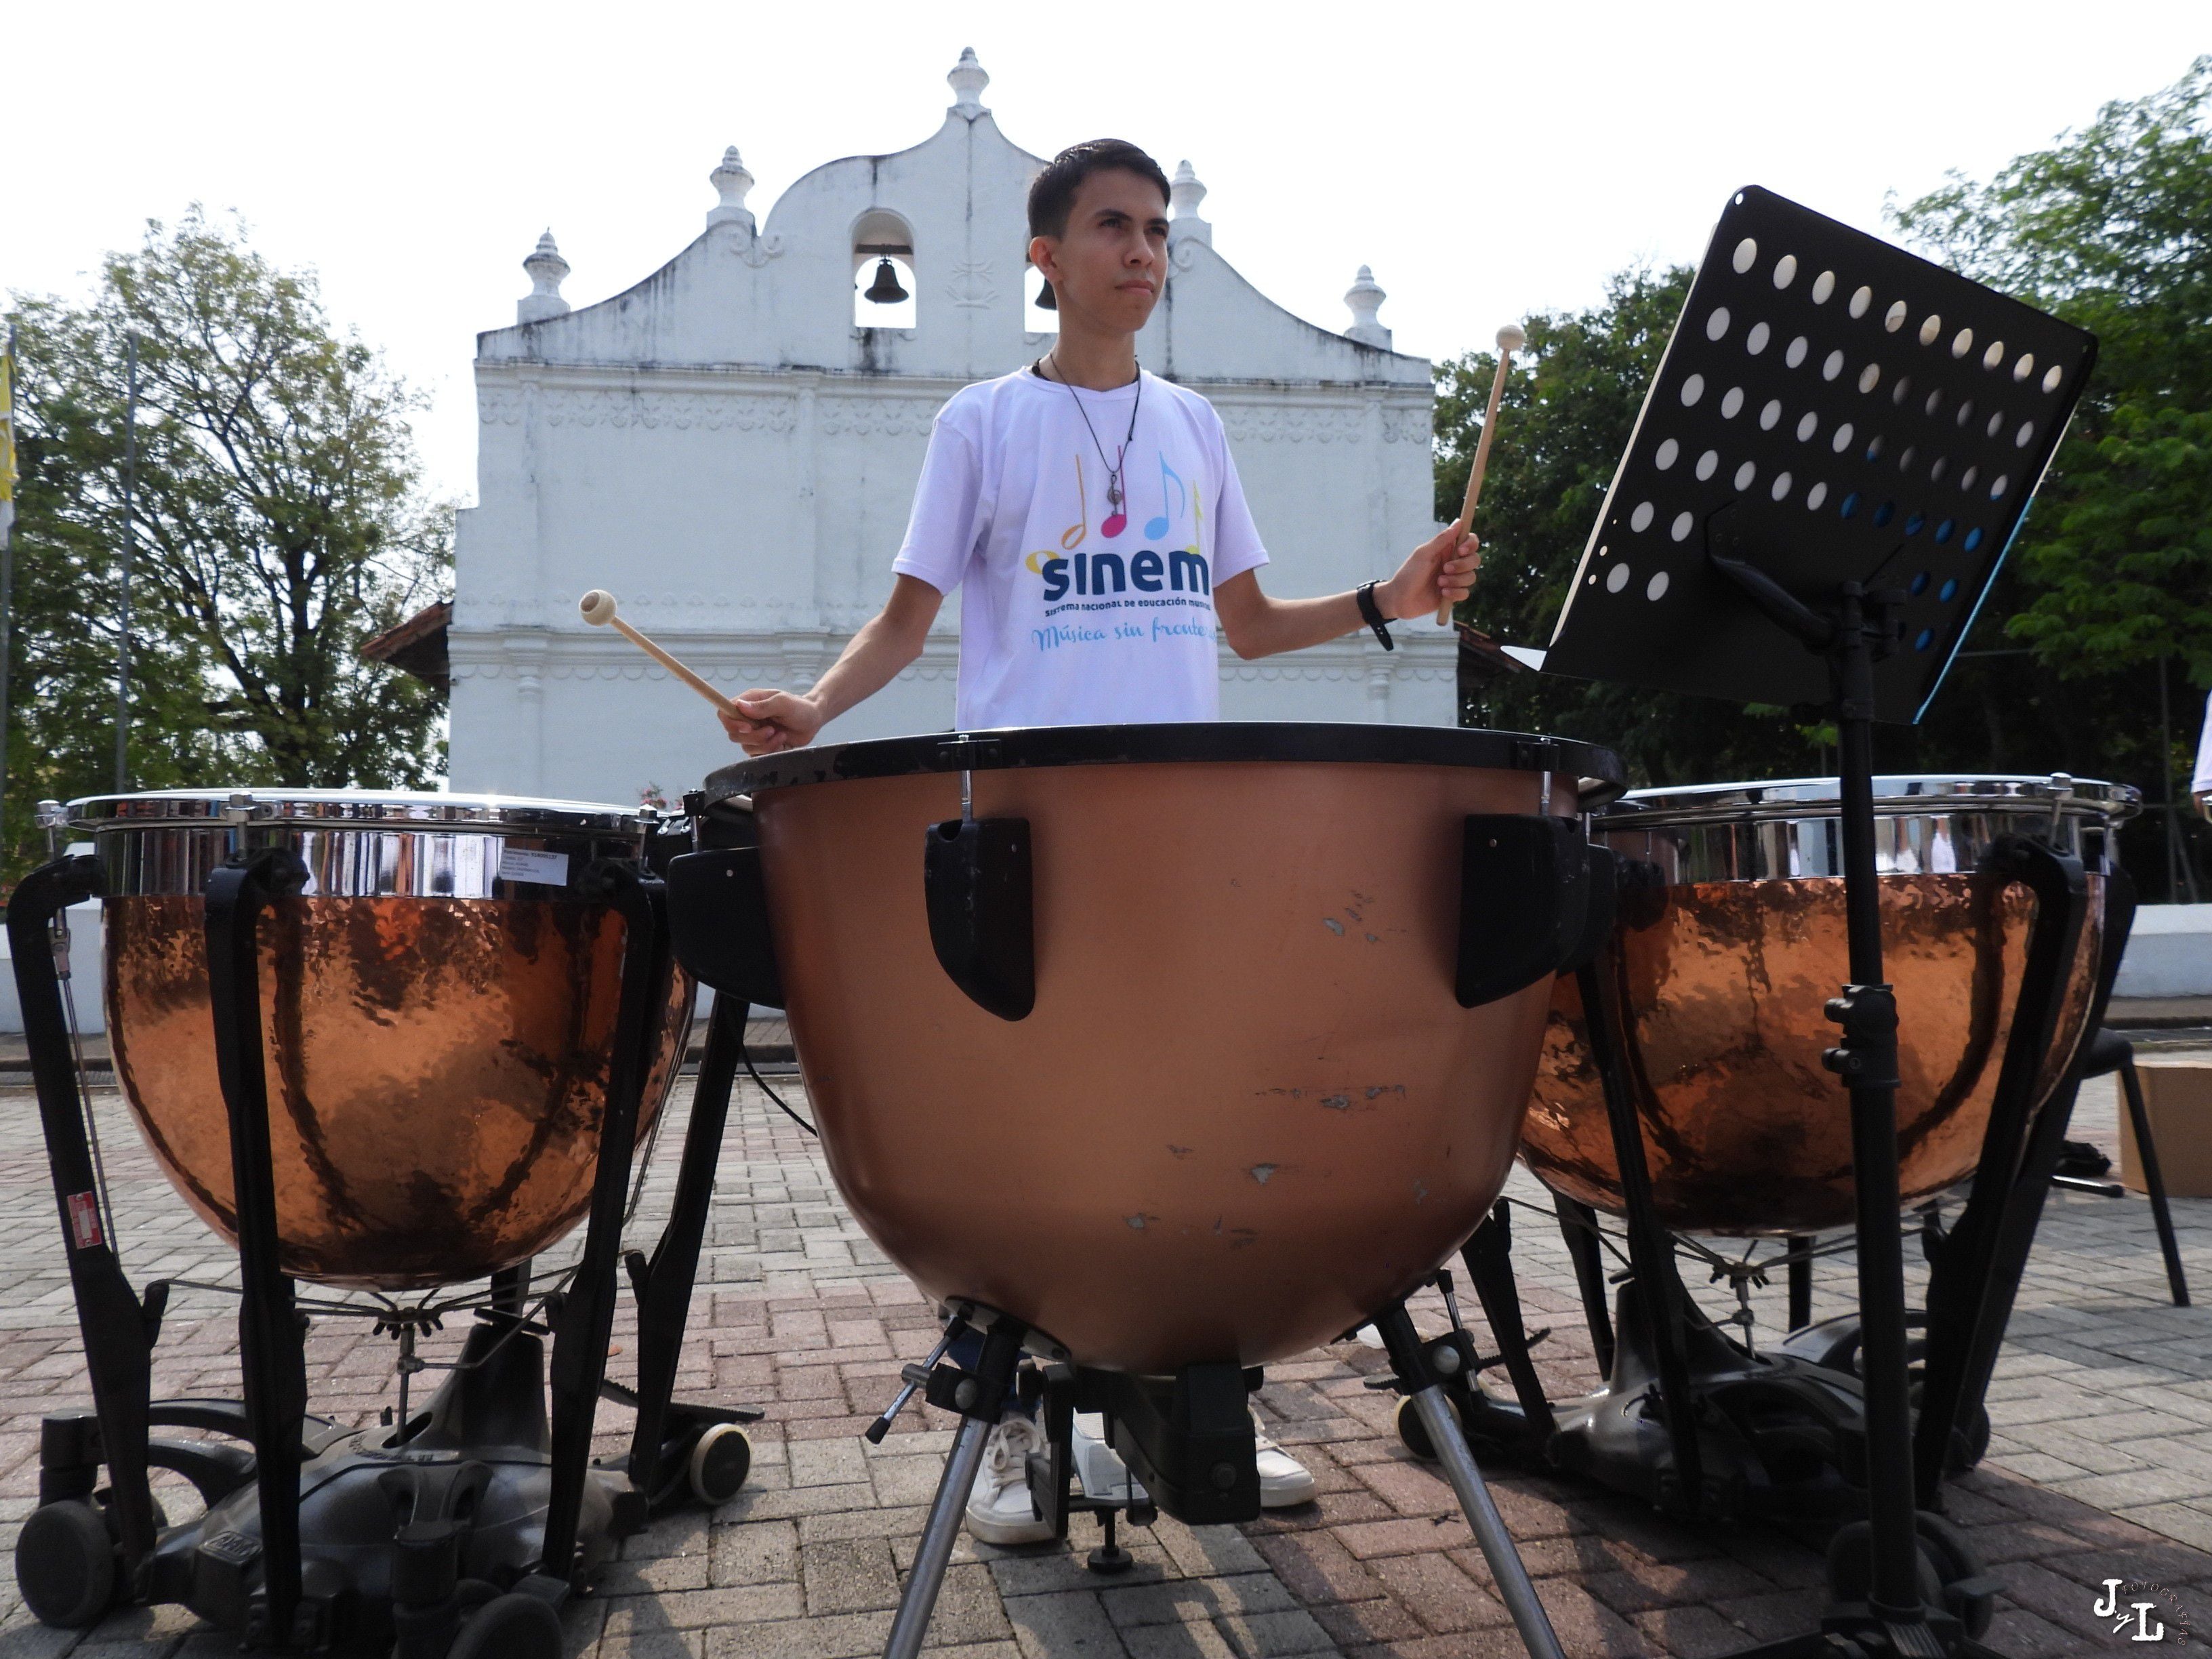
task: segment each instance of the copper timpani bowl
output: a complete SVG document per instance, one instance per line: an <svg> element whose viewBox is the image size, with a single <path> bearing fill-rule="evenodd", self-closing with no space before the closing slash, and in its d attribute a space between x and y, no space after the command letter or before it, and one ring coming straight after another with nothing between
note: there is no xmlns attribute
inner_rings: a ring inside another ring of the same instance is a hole
<svg viewBox="0 0 2212 1659"><path fill-rule="evenodd" d="M763 757L716 774L709 801L750 796L790 1025L834 1179L867 1235L928 1294L976 1300L1022 1318L1084 1364L1158 1376L1196 1362L1268 1363L1333 1339L1413 1286L1477 1225L1509 1172L1547 1017L1545 981L1470 1011L1454 998L1463 817L1471 814L1573 812L1580 789L1603 797L1619 762L1584 745L1450 729L1341 726L1194 726L1035 729L854 744ZM977 818L1026 817L1034 854L1036 1005L1026 1018L1002 1020L967 999L934 959L923 896L927 827L961 817L964 765Z"/></svg>
<svg viewBox="0 0 2212 1659"><path fill-rule="evenodd" d="M1847 1099L1820 1056L1838 1038L1823 1009L1848 975L1840 834L1832 779L1635 792L1595 821L1593 835L1620 853L1658 865L1664 888L1626 902L1613 940L1630 1077L1644 1130L1659 1221L1680 1231L1727 1236L1810 1234L1852 1225L1854 1198ZM2040 1086L2047 1093L2082 1038L2096 980L2109 827L2136 810L2135 789L2059 775L2050 778L1944 776L1877 778L1875 807L1885 967L1899 1000L1900 1085L1896 1102L1901 1194L1907 1206L1939 1194L1970 1176L1979 1157L2025 963L2035 902L2023 888L1972 872L1995 839L2008 833L2039 837L2085 862L2092 899ZM1575 980L1557 981L1521 1154L1553 1190L1613 1214L1624 1209L1617 1164Z"/></svg>
<svg viewBox="0 0 2212 1659"><path fill-rule="evenodd" d="M299 853L311 872L304 894L274 904L260 923L262 1012L281 1259L289 1274L331 1284L398 1290L459 1282L523 1261L565 1235L588 1208L614 1035L625 925L612 909L580 896L575 880L593 856L639 857L646 832L641 814L617 807L499 798L306 790L166 792L73 802L72 821L92 831L106 885L106 1015L118 1085L159 1164L191 1206L225 1237L236 1237L228 1127L216 1069L201 891L209 875L234 849L282 846ZM672 1084L690 1018L693 984L677 974L637 1127L646 1133Z"/></svg>

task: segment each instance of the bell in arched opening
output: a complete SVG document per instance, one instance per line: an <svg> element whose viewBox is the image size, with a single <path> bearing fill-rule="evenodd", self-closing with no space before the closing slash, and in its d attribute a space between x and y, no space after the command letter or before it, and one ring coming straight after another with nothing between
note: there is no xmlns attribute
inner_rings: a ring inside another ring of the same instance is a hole
<svg viewBox="0 0 2212 1659"><path fill-rule="evenodd" d="M900 283L891 258L886 255L880 257L873 281L863 295L866 300L879 305L896 304L909 299L909 294Z"/></svg>

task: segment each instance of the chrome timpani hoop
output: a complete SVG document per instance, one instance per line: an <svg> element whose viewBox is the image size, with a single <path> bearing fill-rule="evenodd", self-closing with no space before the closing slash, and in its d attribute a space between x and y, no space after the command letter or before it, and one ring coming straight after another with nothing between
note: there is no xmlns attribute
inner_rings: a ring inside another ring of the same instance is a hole
<svg viewBox="0 0 2212 1659"><path fill-rule="evenodd" d="M1814 778L1636 791L1594 817L1592 827L1617 851L1658 864L1670 883L1841 877L1842 847L1835 779ZM2000 835L2031 835L2100 872L2110 866L2109 830L2141 810L2137 788L2060 774L2043 777L1964 774L1875 777L1876 866L1882 875L1951 874L1972 871Z"/></svg>
<svg viewBox="0 0 2212 1659"><path fill-rule="evenodd" d="M659 815L653 809L498 796L305 789L179 790L87 797L69 805L70 825L92 832L110 896L199 893L210 872L234 852L281 845L298 854L309 867L308 896L401 896L468 899L546 897L570 890L592 858L637 856Z"/></svg>

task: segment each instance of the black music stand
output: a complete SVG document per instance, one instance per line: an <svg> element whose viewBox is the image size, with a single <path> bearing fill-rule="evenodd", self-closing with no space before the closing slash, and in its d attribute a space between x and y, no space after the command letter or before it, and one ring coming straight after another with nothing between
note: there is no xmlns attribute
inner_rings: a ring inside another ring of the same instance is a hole
<svg viewBox="0 0 2212 1659"><path fill-rule="evenodd" d="M1850 979L1828 1008L1844 1034L1826 1060L1850 1091L1870 1519L1830 1555L1834 1604L1818 1633L1751 1649L1761 1659L1799 1655L1985 1655L1950 1613L1923 1600L1910 1408L1895 1127L1897 1001L1883 975L1872 793L1872 721L1913 722L1924 711L1966 635L2096 357L2094 336L1755 186L1738 192L1724 210L1576 574L1543 664L1547 672L1752 702L1827 704L1838 722Z"/></svg>

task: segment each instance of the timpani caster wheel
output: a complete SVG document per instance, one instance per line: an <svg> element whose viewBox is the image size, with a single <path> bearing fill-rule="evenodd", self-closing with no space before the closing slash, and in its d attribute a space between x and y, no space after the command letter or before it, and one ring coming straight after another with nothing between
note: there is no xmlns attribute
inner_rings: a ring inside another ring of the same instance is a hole
<svg viewBox="0 0 2212 1659"><path fill-rule="evenodd" d="M752 1454L749 1437L736 1425L725 1423L708 1425L695 1443L687 1460L687 1474L691 1492L702 1503L714 1508L735 1498L749 1474Z"/></svg>
<svg viewBox="0 0 2212 1659"><path fill-rule="evenodd" d="M1413 1456L1425 1462L1437 1462L1437 1455L1432 1442L1411 1399L1401 1397L1398 1401L1394 1414L1394 1425L1401 1443ZM1463 1432L1468 1432L1466 1413L1453 1401L1453 1410Z"/></svg>
<svg viewBox="0 0 2212 1659"><path fill-rule="evenodd" d="M93 1504L81 1499L65 1499L42 1505L25 1521L15 1549L16 1577L26 1605L41 1623L57 1628L82 1629L97 1623L114 1601L118 1577L114 1545L103 1516Z"/></svg>
<svg viewBox="0 0 2212 1659"><path fill-rule="evenodd" d="M448 1659L562 1659L563 1636L559 1615L549 1602L530 1594L510 1593L493 1598L468 1618L448 1650Z"/></svg>
<svg viewBox="0 0 2212 1659"><path fill-rule="evenodd" d="M1972 1638L1984 1635L1992 1620L1996 1585L1960 1529L1942 1517L1923 1510L1916 1515L1921 1595L1927 1605L1948 1610ZM1832 1540L1828 1553L1828 1571L1832 1591L1838 1602L1863 1601L1871 1589L1871 1529L1864 1521L1847 1524Z"/></svg>

